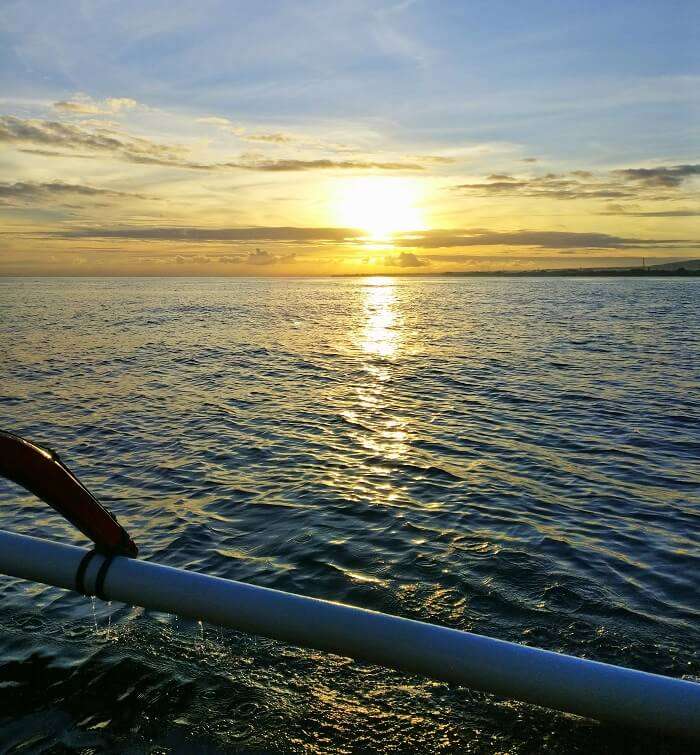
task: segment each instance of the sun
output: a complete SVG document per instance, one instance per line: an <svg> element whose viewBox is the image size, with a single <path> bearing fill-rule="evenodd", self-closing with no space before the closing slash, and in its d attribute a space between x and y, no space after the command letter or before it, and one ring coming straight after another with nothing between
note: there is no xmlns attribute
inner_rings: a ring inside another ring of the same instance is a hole
<svg viewBox="0 0 700 755"><path fill-rule="evenodd" d="M410 179L372 176L374 177L346 179L338 184L333 201L333 212L338 223L344 227L355 228L365 232L369 240L376 241L390 240L394 234L407 231L424 230L426 226L422 211L418 205L421 195L419 183Z"/></svg>

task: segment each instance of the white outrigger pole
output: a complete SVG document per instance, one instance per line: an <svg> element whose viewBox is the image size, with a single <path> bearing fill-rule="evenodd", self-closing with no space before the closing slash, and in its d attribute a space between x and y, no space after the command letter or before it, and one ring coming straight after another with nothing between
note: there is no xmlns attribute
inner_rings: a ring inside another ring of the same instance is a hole
<svg viewBox="0 0 700 755"><path fill-rule="evenodd" d="M0 573L129 604L201 620L247 632L465 686L502 696L609 722L700 738L700 684L602 663L372 611L129 558L137 548L115 520L51 453L17 437L0 431L0 473L39 493L97 543L94 551L0 530ZM53 482L47 495L47 479ZM74 506L77 495L82 507Z"/></svg>
<svg viewBox="0 0 700 755"><path fill-rule="evenodd" d="M399 617L125 557L96 555L89 563L82 579L86 593L94 594L98 575L108 563L100 593L111 600L197 619L305 647L313 648L373 663L592 718L700 738L700 684L592 661ZM79 566L92 551L0 530L0 573L74 590Z"/></svg>

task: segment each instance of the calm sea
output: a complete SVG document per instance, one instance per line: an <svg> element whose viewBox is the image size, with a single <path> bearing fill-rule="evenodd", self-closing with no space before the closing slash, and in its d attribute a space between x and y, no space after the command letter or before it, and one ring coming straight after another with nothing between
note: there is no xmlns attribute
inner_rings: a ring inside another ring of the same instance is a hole
<svg viewBox="0 0 700 755"><path fill-rule="evenodd" d="M0 279L0 425L54 448L128 528L148 560L339 601L678 677L700 677L700 281L659 279L518 279L358 278L346 279ZM25 753L306 752L632 753L689 751L687 744L615 728L448 685L122 605L101 603L64 591L0 577L0 751ZM0 482L0 528L73 543L86 542L45 506L10 483Z"/></svg>

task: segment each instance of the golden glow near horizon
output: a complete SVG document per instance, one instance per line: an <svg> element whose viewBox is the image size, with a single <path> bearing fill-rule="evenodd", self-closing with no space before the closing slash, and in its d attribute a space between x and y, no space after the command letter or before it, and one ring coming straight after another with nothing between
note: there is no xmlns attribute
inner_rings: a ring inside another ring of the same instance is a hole
<svg viewBox="0 0 700 755"><path fill-rule="evenodd" d="M507 29L500 12L485 13L480 4L452 2L307 3L215 3L202 15L176 2L135 4L120 14L108 3L54 3L61 13L38 13L32 3L2 3L5 88L0 99L0 275L157 276L265 276L430 274L642 266L698 258L700 245L697 206L700 166L687 115L696 104L697 74L689 62L698 45L683 14L649 13L645 3L606 2L595 15L582 3L509 3ZM533 45L533 32L538 35L536 66L519 65ZM659 38L658 23L668 23L668 33ZM651 107L663 120L647 117Z"/></svg>
<svg viewBox="0 0 700 755"><path fill-rule="evenodd" d="M394 234L402 232L426 230L425 216L419 205L422 193L419 181L397 177L371 176L340 180L332 201L332 212L337 223L342 226L358 229L366 233L368 239L372 241L390 241Z"/></svg>

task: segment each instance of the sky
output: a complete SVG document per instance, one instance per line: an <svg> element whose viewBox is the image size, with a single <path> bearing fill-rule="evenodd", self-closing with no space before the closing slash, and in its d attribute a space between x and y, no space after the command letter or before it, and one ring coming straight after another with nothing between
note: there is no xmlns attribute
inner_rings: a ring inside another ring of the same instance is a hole
<svg viewBox="0 0 700 755"><path fill-rule="evenodd" d="M0 275L291 275L378 274L634 265L700 257L700 4L695 0L510 0L296 1L179 0L5 0L0 6Z"/></svg>

